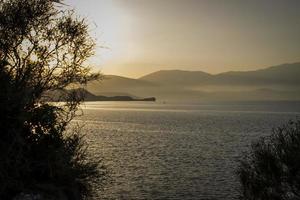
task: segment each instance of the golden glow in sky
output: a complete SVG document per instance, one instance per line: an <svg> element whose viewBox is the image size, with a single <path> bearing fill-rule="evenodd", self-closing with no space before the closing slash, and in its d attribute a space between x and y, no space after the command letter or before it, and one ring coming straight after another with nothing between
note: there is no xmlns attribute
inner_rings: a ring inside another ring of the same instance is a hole
<svg viewBox="0 0 300 200"><path fill-rule="evenodd" d="M288 62L295 62L300 61L300 0L254 0L248 1L232 0L109 0L66 0L65 3L74 8L81 16L86 17L91 24L91 32L97 39L98 48L96 57L91 62L105 74L113 74L131 77L138 77L151 72L164 69L200 70L212 73L217 73L232 70L249 70L261 68Z"/></svg>

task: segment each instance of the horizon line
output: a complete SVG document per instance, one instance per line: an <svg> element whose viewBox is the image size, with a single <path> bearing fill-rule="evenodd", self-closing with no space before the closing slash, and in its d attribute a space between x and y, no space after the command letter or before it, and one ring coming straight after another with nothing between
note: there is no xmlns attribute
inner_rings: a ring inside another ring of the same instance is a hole
<svg viewBox="0 0 300 200"><path fill-rule="evenodd" d="M226 73L235 72L253 72L268 69L274 67L278 67L284 65L289 65L300 64L300 61L296 62L289 62L275 65L264 67L259 69L251 70L232 70L216 73L210 73L203 70L187 70L175 68L173 69L164 69L158 70L148 73L145 74L141 76L136 77L132 77L124 75L116 74L107 74L100 72L102 75L107 76L116 76L125 78L136 79L140 79L145 76L155 73L165 71L174 71L191 72L202 72L212 76Z"/></svg>

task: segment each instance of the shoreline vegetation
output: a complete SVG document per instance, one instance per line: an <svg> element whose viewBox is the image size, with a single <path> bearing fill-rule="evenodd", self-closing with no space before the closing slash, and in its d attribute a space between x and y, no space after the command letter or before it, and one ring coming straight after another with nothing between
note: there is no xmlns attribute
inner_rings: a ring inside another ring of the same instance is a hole
<svg viewBox="0 0 300 200"><path fill-rule="evenodd" d="M79 17L71 10L66 7L63 0L5 0L0 2L0 111L1 115L0 124L0 200L23 200L27 199L46 200L80 200L93 198L96 189L100 191L107 176L106 169L100 158L92 158L88 155L87 146L82 129L76 126L70 127L70 122L77 116L77 112L84 99L84 94L77 90L69 92L56 93L56 97L61 100L62 104L52 104L48 102L54 97L50 94L54 91L65 91L74 88L83 88L90 81L95 81L101 78L100 73L94 73L86 62L94 53L96 43L89 33L89 27L85 19Z"/></svg>
<svg viewBox="0 0 300 200"><path fill-rule="evenodd" d="M296 120L292 120L285 124L273 128L271 136L266 137L261 137L257 140L253 141L249 152L241 159L236 172L239 178L240 186L240 198L246 200L260 199L269 200L279 200L283 199L290 200L295 200L300 198L300 167L300 121L298 117Z"/></svg>

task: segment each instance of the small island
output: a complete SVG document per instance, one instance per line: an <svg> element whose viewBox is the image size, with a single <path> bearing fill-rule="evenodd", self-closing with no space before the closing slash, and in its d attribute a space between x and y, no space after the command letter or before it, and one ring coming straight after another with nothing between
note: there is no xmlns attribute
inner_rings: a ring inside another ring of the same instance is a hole
<svg viewBox="0 0 300 200"><path fill-rule="evenodd" d="M127 95L106 96L102 95L96 95L92 93L87 90L82 88L79 88L77 89L62 90L50 92L46 95L48 100L56 102L63 101L65 101L65 99L60 97L68 96L71 93L75 94L78 96L82 97L84 100L85 101L142 101L155 102L157 98L153 97L142 98L138 97L134 97Z"/></svg>
<svg viewBox="0 0 300 200"><path fill-rule="evenodd" d="M84 95L84 100L87 101L151 101L155 102L157 98L153 97L141 98L129 96L130 95L122 95L112 96L96 95L92 93L85 89L77 89L81 91L79 92Z"/></svg>
<svg viewBox="0 0 300 200"><path fill-rule="evenodd" d="M92 99L86 98L85 101L151 101L155 102L156 100L156 98L155 97L141 98L134 98L130 96L109 96L111 97L105 96L94 96L96 97Z"/></svg>

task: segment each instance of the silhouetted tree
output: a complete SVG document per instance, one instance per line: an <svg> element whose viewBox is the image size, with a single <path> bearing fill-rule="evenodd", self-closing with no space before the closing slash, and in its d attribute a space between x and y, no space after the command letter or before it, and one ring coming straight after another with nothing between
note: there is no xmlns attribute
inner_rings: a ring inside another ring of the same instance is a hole
<svg viewBox="0 0 300 200"><path fill-rule="evenodd" d="M65 195L70 199L81 199L89 194L90 182L91 178L101 178L101 172L97 170L98 162L88 161L82 138L76 132L72 134L66 134L66 127L73 118L83 97L79 90L66 90L84 85L89 81L99 78L99 74L92 73L90 69L86 64L86 60L93 54L95 43L88 33L88 27L86 21L75 16L73 12L65 10L61 0L1 0L0 5L0 199L10 199L21 192L40 191L46 193ZM60 99L64 102L59 104L49 103L54 92L59 94Z"/></svg>
<svg viewBox="0 0 300 200"><path fill-rule="evenodd" d="M241 186L241 193L242 191L241 199L254 200L293 200L300 199L300 121L292 122L292 121L287 124L273 130L273 134L269 137L264 138L253 144L251 153L242 161L238 170Z"/></svg>

